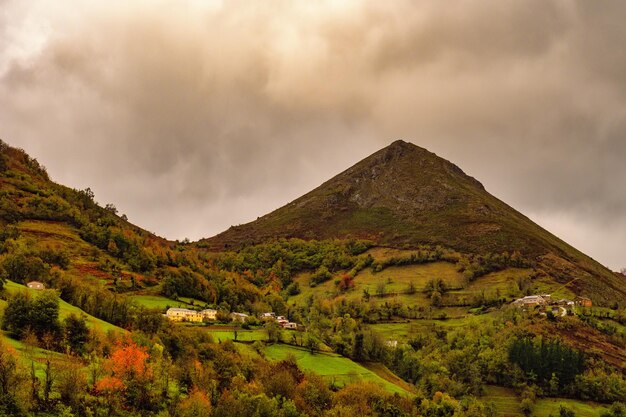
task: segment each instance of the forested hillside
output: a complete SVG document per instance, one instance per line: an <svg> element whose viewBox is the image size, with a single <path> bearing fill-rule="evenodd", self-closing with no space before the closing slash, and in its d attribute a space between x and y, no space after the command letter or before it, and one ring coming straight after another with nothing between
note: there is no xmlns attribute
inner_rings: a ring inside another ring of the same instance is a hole
<svg viewBox="0 0 626 417"><path fill-rule="evenodd" d="M502 223L511 209L489 196L489 213L482 213L483 187L451 164L428 155L417 167L429 192L389 187L391 201L407 200L407 206L389 215L376 207L392 204L380 199L376 178L400 178L413 169L404 158L415 151L399 143L367 160L367 170L358 165L283 210L213 239L193 243L166 240L132 224L110 204L99 204L92 190L75 190L52 182L40 162L0 141L0 354L0 416L135 416L410 416L581 415L622 416L626 399L626 309L624 281L519 215ZM590 297L592 306L518 308L511 303L522 296L551 293L554 300ZM163 316L169 307L217 310L215 319L174 322ZM478 210L440 230L449 203ZM359 208L341 228L336 224L344 197ZM441 217L407 226L406 220L435 210ZM385 163L399 159L406 164L401 171L385 172ZM297 326L290 330L262 314L270 312ZM465 230L479 233L470 239L451 234ZM479 230L487 219L502 229ZM353 177L366 182L356 193ZM315 217L323 220L317 229L309 221ZM26 287L35 280L46 289ZM234 312L248 315L240 320L229 316ZM311 235L299 235L310 226Z"/></svg>

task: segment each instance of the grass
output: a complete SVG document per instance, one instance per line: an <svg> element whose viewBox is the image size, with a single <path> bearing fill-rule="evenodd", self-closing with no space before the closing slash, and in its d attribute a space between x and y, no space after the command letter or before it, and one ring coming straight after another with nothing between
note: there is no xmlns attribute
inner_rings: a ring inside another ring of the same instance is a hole
<svg viewBox="0 0 626 417"><path fill-rule="evenodd" d="M60 299L59 306L59 317L61 320L72 314L79 316L85 316L87 324L90 328L97 329L105 333L109 331L126 332L125 330L112 324L85 313L83 310ZM11 281L7 281L4 287L10 293L14 293L20 291L24 291L35 297L42 291L40 291L31 289L23 285Z"/></svg>
<svg viewBox="0 0 626 417"><path fill-rule="evenodd" d="M274 344L267 347L265 351L268 358L272 360L283 360L290 356L294 357L299 367L303 370L313 372L322 376L334 383L341 386L362 380L376 383L382 386L387 390L394 393L405 394L410 394L407 390L386 380L372 371L357 363L349 359L336 354L328 353L312 353L306 349L280 344Z"/></svg>
<svg viewBox="0 0 626 417"><path fill-rule="evenodd" d="M354 288L344 295L349 299L361 298L365 289L373 296L371 300L382 302L388 301L389 297L376 297L379 283L384 283L385 294L397 293L398 301L410 305L429 306L429 301L425 295L420 292L426 285L428 281L434 278L441 278L448 285L452 287L460 287L463 282L463 275L456 270L455 265L447 262L437 262L426 264L417 265L395 266L389 267L377 273L368 268L358 273L354 279ZM338 272L334 278L315 287L309 286L310 273L300 273L294 279L300 286L301 294L290 298L290 302L300 304L306 300L312 295L323 297L334 297L339 295L334 281L344 273ZM406 292L410 283L416 287L416 293L411 295L402 293Z"/></svg>
<svg viewBox="0 0 626 417"><path fill-rule="evenodd" d="M138 304L143 306L147 308L159 309L164 310L170 307L176 307L187 308L194 307L182 300L177 301L167 298L163 296L151 295L136 295L128 297L134 301Z"/></svg>
<svg viewBox="0 0 626 417"><path fill-rule="evenodd" d="M19 223L18 227L21 233L35 235L38 239L59 240L63 240L75 242L83 242L75 230L71 228L66 224L57 222L34 220L27 220Z"/></svg>
<svg viewBox="0 0 626 417"><path fill-rule="evenodd" d="M237 332L237 341L255 341L259 340L263 341L267 340L267 333L262 330L246 330L239 329ZM212 335L215 341L234 340L234 330L209 330L209 334Z"/></svg>
<svg viewBox="0 0 626 417"><path fill-rule="evenodd" d="M592 402L585 402L576 400L561 398L543 398L536 401L533 411L533 415L539 417L558 416L560 407L562 405L573 410L577 417L597 417L606 407L600 404ZM490 386L485 387L485 396L481 398L485 403L493 402L499 414L506 416L524 416L520 409L520 399L512 389L502 387Z"/></svg>
<svg viewBox="0 0 626 417"><path fill-rule="evenodd" d="M387 323L371 324L369 328L383 336L387 340L396 340L401 343L406 342L423 332L436 327L450 328L461 327L476 324L483 324L492 320L492 316L488 314L478 315L467 314L465 317L457 319L437 320L423 319L425 320L412 320L404 322L394 323ZM444 308L442 311L448 310Z"/></svg>

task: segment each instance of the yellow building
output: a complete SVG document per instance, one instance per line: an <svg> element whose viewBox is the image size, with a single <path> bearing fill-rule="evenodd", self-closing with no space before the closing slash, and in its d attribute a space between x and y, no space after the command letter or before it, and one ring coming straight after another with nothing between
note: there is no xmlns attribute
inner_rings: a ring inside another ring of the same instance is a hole
<svg viewBox="0 0 626 417"><path fill-rule="evenodd" d="M193 310L182 308L169 308L166 313L166 317L171 320L179 322L183 321L186 322L203 322L203 317L202 313Z"/></svg>
<svg viewBox="0 0 626 417"><path fill-rule="evenodd" d="M205 320L217 320L217 310L213 309L204 309L206 310L202 310L200 313Z"/></svg>

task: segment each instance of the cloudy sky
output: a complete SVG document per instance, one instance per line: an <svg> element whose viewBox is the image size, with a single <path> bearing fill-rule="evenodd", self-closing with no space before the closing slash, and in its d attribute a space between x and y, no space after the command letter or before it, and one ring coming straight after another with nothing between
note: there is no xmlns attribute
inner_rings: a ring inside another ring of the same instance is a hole
<svg viewBox="0 0 626 417"><path fill-rule="evenodd" d="M23 148L44 164L55 181L78 188L92 187L100 203L113 203L133 222L170 239L206 237L277 208L396 139L408 140L452 161L485 184L487 190L614 270L626 265L626 3L622 1L417 1L179 1L44 1L0 0L0 139Z"/></svg>

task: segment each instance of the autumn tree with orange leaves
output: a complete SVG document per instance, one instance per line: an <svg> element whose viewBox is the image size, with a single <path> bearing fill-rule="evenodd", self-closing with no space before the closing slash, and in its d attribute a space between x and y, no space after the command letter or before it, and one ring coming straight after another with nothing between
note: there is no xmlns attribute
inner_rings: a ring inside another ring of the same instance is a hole
<svg viewBox="0 0 626 417"><path fill-rule="evenodd" d="M96 392L112 401L119 400L143 410L153 410L157 406L158 398L153 389L154 381L154 374L150 360L150 356L146 348L138 345L129 338L116 343L109 357L105 362L103 366L108 375L97 382L95 388Z"/></svg>

